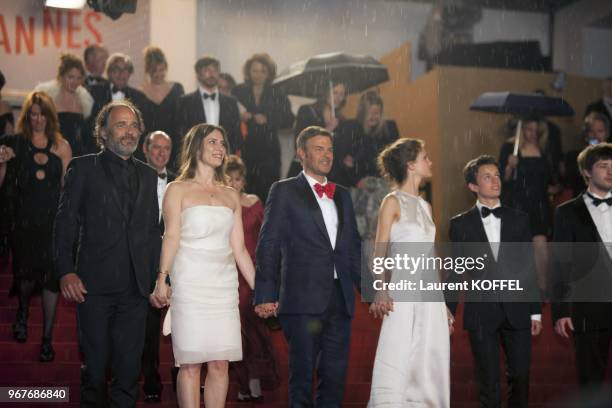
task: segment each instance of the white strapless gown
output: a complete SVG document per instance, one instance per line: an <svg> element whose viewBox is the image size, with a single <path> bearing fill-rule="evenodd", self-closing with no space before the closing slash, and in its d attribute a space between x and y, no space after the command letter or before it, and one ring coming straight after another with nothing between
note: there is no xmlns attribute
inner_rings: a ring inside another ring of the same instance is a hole
<svg viewBox="0 0 612 408"><path fill-rule="evenodd" d="M230 208L222 206L213 206L199 205L185 209L182 213L180 243L171 272L172 291L171 304L169 311L173 351L176 365L206 362L216 360L238 361L242 359L241 327L238 305L238 274L233 253L230 246L230 233L233 226L234 214Z"/></svg>
<svg viewBox="0 0 612 408"><path fill-rule="evenodd" d="M394 311L384 318L381 328L374 364L370 398L368 408L388 407L393 408L424 407L435 408L448 408L450 404L450 345L446 309L443 299L436 302L409 302L399 299L394 302ZM402 243L434 243L436 230L427 203L421 198L399 191L392 192L400 203L400 219L392 225L390 233L390 257L407 249ZM399 274L394 273L392 279L398 279Z"/></svg>

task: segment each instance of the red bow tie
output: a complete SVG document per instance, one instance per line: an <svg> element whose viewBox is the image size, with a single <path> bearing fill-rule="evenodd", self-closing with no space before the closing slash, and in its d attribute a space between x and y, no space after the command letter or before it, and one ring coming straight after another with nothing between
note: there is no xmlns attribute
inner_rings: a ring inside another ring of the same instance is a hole
<svg viewBox="0 0 612 408"><path fill-rule="evenodd" d="M314 184L314 188L319 197L322 198L324 193L328 198L333 199L336 188L336 184L329 182L328 184L322 185L318 183Z"/></svg>

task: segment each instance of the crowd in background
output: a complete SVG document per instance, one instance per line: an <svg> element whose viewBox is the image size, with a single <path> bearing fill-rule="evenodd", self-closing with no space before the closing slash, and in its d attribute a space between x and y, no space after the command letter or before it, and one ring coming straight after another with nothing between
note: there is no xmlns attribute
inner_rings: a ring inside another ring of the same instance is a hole
<svg viewBox="0 0 612 408"><path fill-rule="evenodd" d="M156 168L164 187L177 168L183 137L191 127L201 122L222 126L226 132L232 157L228 171L234 187L242 192L245 237L252 258L269 188L278 179L299 174L302 168L295 159L286 175L281 173L281 152L278 130L292 128L296 137L306 126L317 125L334 133L334 163L329 179L353 189L361 235L372 239L377 207L386 192L376 165L376 156L401 136L396 123L385 117L383 99L374 91L365 92L360 99L355 119L346 118L342 111L350 90L344 82L335 81L332 89L323 83L315 103L300 106L295 117L288 97L272 85L276 72L276 64L267 53L256 53L244 63L242 83L238 84L231 75L221 72L221 63L213 57L202 57L194 65L198 88L187 95L181 84L167 79L168 63L162 49L148 46L144 51L146 78L138 89L129 83L134 67L130 57L121 53L110 54L102 45L91 45L84 51L83 60L72 54L61 55L56 78L37 84L27 97L17 121L7 103L0 99L0 144L11 148L13 165L0 167L1 223L1 254L12 253L14 280L12 291L20 301L14 329L15 341L26 341L30 298L37 290L43 293L44 326L40 361L53 361L54 355L51 340L58 290L57 280L54 276L51 249L53 222L66 169L71 158L100 151L94 136L95 118L105 105L114 100L128 99L141 111L145 132L135 156ZM541 116L522 118L522 136L516 156L513 137L504 143L498 155L503 183L502 204L527 212L534 242L546 242L552 234L552 207L582 192L586 187L575 160L583 147L611 140L610 119L612 115L612 77L604 81L603 97L587 107L578 150L563 151L559 128ZM239 365L240 398L258 398L261 394L259 379L269 387L278 386L278 378L264 328L249 304L250 289L242 281L240 299L243 325L245 329L245 362ZM144 394L155 395L162 391L154 386ZM159 317L152 336L159 336ZM548 256L540 253L539 262L545 263ZM160 359L154 346L151 359ZM6 79L0 74L0 92ZM541 288L545 285L546 277L540 276ZM510 125L507 134L515 134ZM249 349L254 359L249 361Z"/></svg>

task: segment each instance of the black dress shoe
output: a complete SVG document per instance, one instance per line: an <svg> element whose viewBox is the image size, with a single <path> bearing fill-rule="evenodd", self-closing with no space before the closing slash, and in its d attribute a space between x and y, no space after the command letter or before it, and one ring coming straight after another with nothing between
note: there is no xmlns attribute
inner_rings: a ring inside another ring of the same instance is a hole
<svg viewBox="0 0 612 408"><path fill-rule="evenodd" d="M148 394L144 396L144 402L147 403L157 403L161 402L161 394Z"/></svg>
<svg viewBox="0 0 612 408"><path fill-rule="evenodd" d="M43 342L41 346L41 351L39 356L39 360L42 362L49 362L53 361L55 356L55 352L52 346L50 338L43 338Z"/></svg>

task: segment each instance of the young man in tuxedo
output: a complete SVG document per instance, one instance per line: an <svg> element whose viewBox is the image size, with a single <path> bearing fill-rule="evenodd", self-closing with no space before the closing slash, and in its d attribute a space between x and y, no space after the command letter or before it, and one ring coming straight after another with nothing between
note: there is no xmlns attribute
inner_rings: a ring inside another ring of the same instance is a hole
<svg viewBox="0 0 612 408"><path fill-rule="evenodd" d="M109 80L92 86L88 88L89 91L94 100L94 104L91 115L91 120L94 121L101 109L112 101L119 100L130 100L138 109L141 113L145 127L140 132L147 130L152 122L152 114L151 103L141 91L129 86L129 80L134 71L133 63L128 55L120 53L114 53L108 58L106 68L106 74ZM135 153L136 158L144 161L144 156L141 149L142 140ZM93 122L90 129L94 128Z"/></svg>
<svg viewBox="0 0 612 408"><path fill-rule="evenodd" d="M216 58L205 56L197 60L194 68L199 85L198 89L192 93L181 96L178 101L176 118L177 122L174 145L181 146L183 138L190 128L201 123L206 123L224 127L229 143L228 154L238 152L242 145L242 137L240 129L240 119L238 105L236 99L232 97L219 92L218 86L220 71L220 63ZM177 165L175 153L171 162Z"/></svg>
<svg viewBox="0 0 612 408"><path fill-rule="evenodd" d="M573 332L578 383L582 386L601 384L604 380L608 362L610 342L612 338L612 266L610 246L612 242L612 143L602 143L586 147L578 156L578 164L587 184L587 190L575 198L564 203L556 209L553 240L557 246L554 259L553 292L553 300L552 309L555 332L566 339ZM588 292L579 292L585 282L592 282L586 288Z"/></svg>
<svg viewBox="0 0 612 408"><path fill-rule="evenodd" d="M322 127L312 126L304 129L297 137L297 152L304 170L296 177L275 182L272 186L266 204L264 219L257 247L257 268L254 298L255 310L262 318L277 314L289 347L289 407L340 407L343 399L354 303L354 286L360 289L360 272L361 244L349 191L326 180L333 162L333 134ZM316 366L318 378L315 405L312 396L313 370Z"/></svg>
<svg viewBox="0 0 612 408"><path fill-rule="evenodd" d="M139 110L130 101L113 101L101 110L96 120L96 135L102 148L102 152L73 158L67 170L55 222L54 245L56 271L60 279L60 289L66 300L76 302L80 344L86 367L82 376L80 405L84 407L104 406L131 407L136 405L149 295L153 289L157 273L161 243L157 197L157 174L151 167L134 158L143 125ZM112 380L107 402L107 368L110 364ZM78 242L76 268L74 264L73 247Z"/></svg>
<svg viewBox="0 0 612 408"><path fill-rule="evenodd" d="M501 407L502 401L500 379L500 339L505 351L509 386L508 407L528 408L529 371L531 352L531 337L539 334L541 330L541 306L539 302L501 302L498 297L469 290L465 295L464 314L464 328L468 331L473 355L478 371L480 386L480 403L482 407ZM450 219L450 239L452 243L454 257L464 256L477 257L486 254L485 268L481 271L471 271L471 279L499 279L531 271L530 276L521 280L536 288L533 258L518 253L521 242L531 245L532 240L527 215L511 208L502 207L500 202L501 186L500 172L496 159L490 156L480 156L467 163L463 171L467 187L477 198L476 205L466 212ZM449 301L448 306L452 313L456 313L457 301ZM457 279L458 275L451 271L451 279ZM531 262L531 266L523 262Z"/></svg>
<svg viewBox="0 0 612 408"><path fill-rule="evenodd" d="M145 402L161 402L162 387L159 371L160 326L161 310L150 305L147 316L144 348L142 358L142 371L144 379L143 389ZM145 137L143 144L143 152L148 164L157 171L157 195L160 218L160 228L163 235L163 221L161 217L162 201L167 185L175 179L175 175L167 169L172 149L172 141L169 135L162 131L153 131ZM172 370L173 379L176 380L175 371Z"/></svg>

